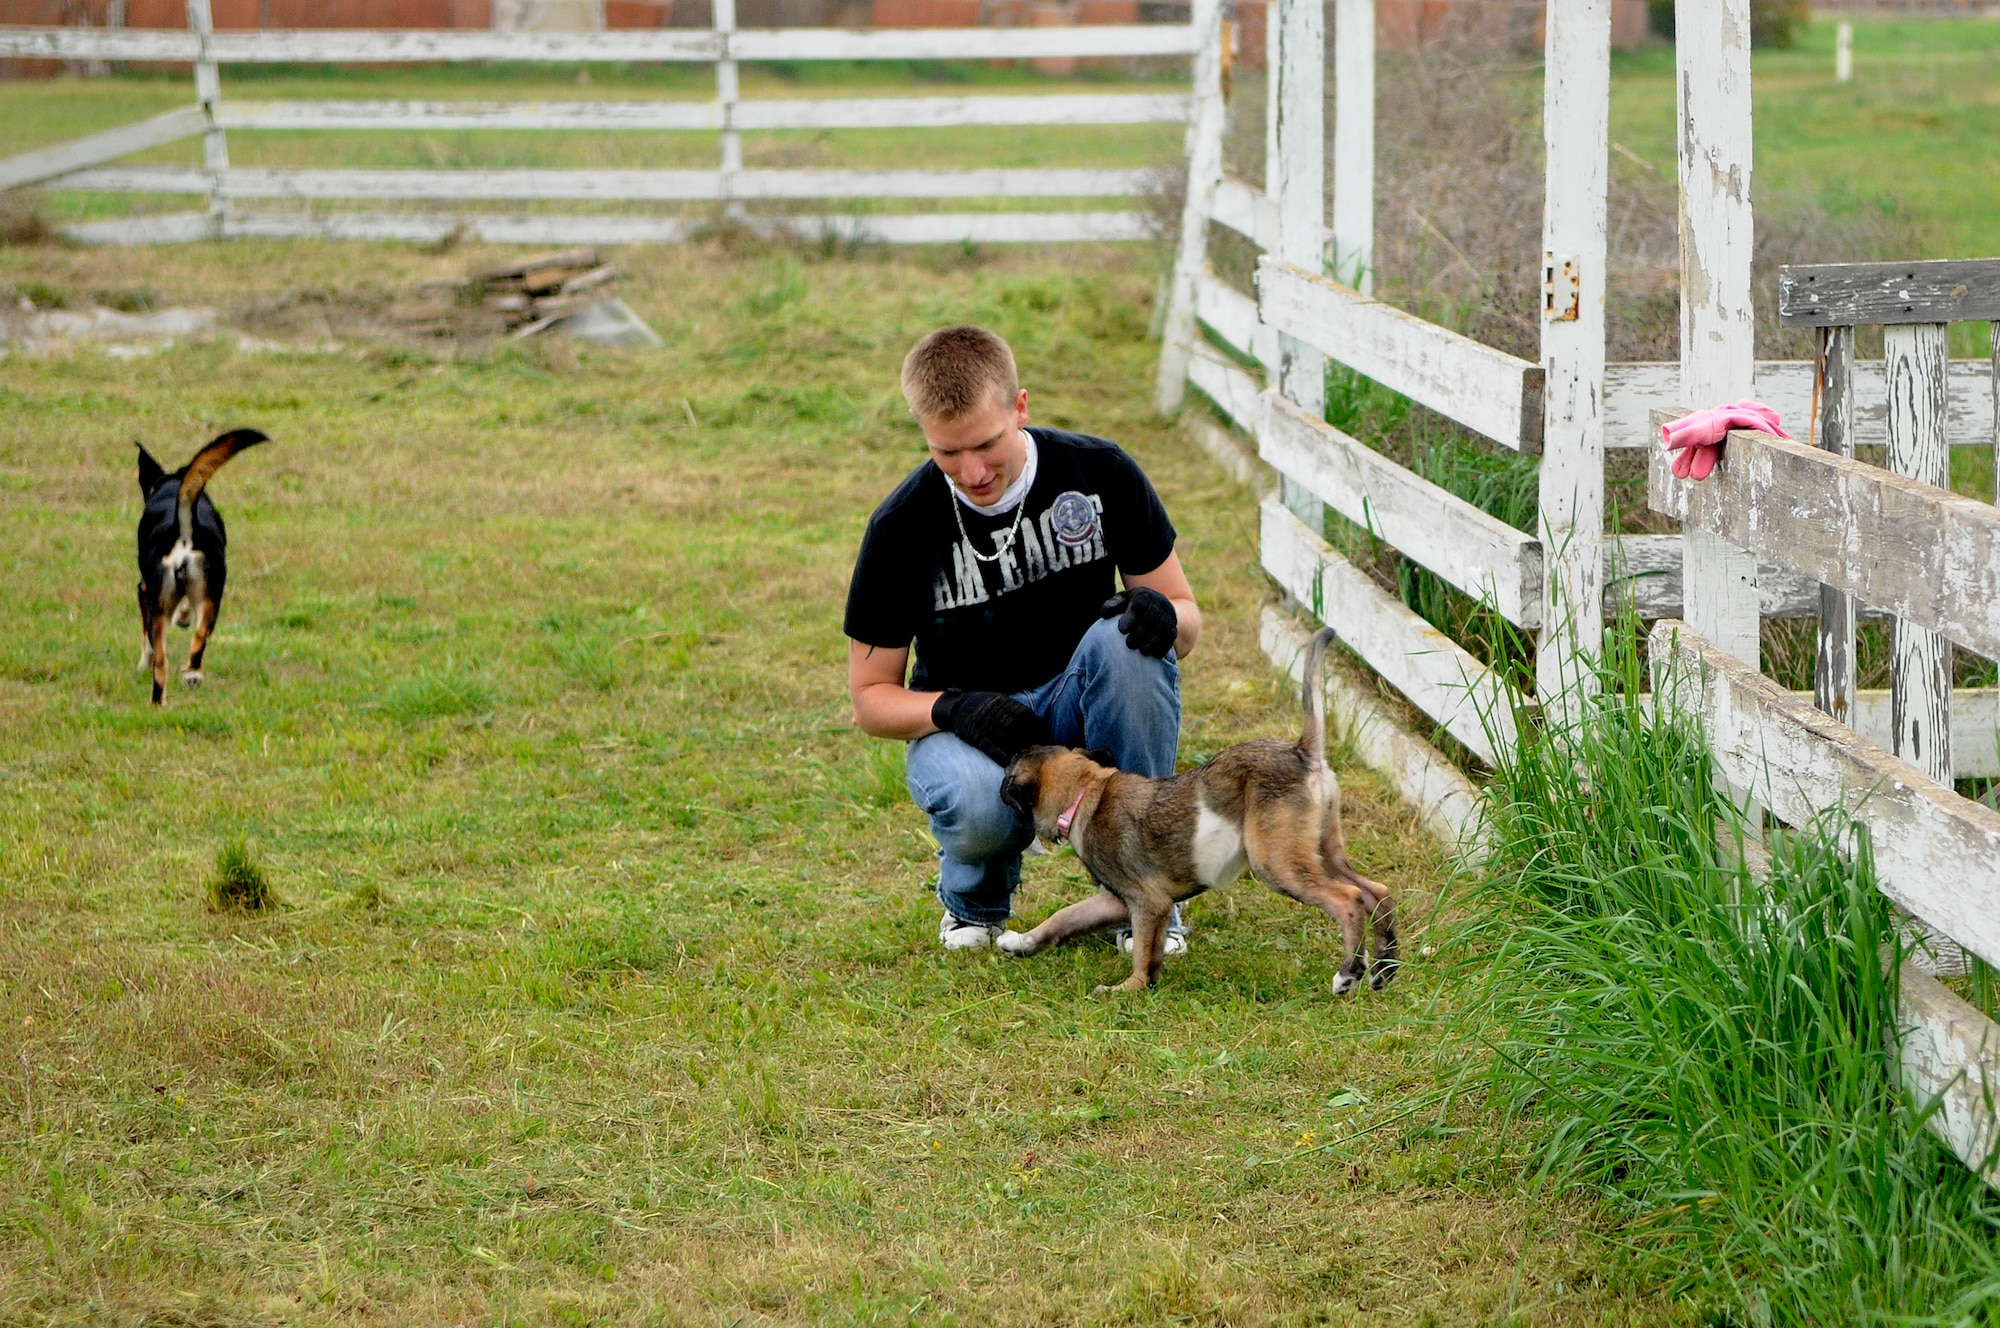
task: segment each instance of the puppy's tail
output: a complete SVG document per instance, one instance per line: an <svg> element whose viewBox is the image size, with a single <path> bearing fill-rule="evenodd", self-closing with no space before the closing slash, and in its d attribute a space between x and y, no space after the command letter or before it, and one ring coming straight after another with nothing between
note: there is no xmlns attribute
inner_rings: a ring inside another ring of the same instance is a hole
<svg viewBox="0 0 2000 1328"><path fill-rule="evenodd" d="M1332 628L1322 628L1312 639L1308 647L1304 665L1301 697L1304 716L1304 727L1300 745L1314 769L1326 763L1326 729L1323 705L1324 689L1324 663L1328 647L1337 637Z"/></svg>
<svg viewBox="0 0 2000 1328"><path fill-rule="evenodd" d="M219 436L201 450L182 472L177 502L179 537L183 545L191 544L193 530L192 515L194 506L209 481L220 467L238 453L250 447L269 440L266 434L254 429L236 429Z"/></svg>

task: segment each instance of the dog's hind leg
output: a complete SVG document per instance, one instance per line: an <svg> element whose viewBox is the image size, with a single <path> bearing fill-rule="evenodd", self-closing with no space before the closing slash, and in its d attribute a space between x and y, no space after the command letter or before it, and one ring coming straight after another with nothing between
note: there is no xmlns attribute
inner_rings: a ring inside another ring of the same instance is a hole
<svg viewBox="0 0 2000 1328"><path fill-rule="evenodd" d="M1089 931L1124 922L1130 915L1125 903L1110 891L1101 889L1096 894L1061 909L1028 932L1004 932L995 942L995 947L1007 954L1024 957Z"/></svg>
<svg viewBox="0 0 2000 1328"><path fill-rule="evenodd" d="M142 645L138 666L142 670L151 670L154 654L153 625L158 609L149 598L146 585L142 582L138 586L137 598L141 621Z"/></svg>
<svg viewBox="0 0 2000 1328"><path fill-rule="evenodd" d="M1349 881L1332 878L1322 869L1319 840L1307 814L1294 807L1249 807L1244 818L1245 850L1254 873L1273 889L1288 897L1324 910L1339 926L1343 942L1343 959L1332 985L1333 995L1344 995L1355 988L1365 973L1365 920L1370 906L1362 890Z"/></svg>
<svg viewBox="0 0 2000 1328"><path fill-rule="evenodd" d="M167 616L165 612L155 611L150 622L149 648L152 677L152 704L157 706L162 704L168 669L165 647Z"/></svg>
<svg viewBox="0 0 2000 1328"><path fill-rule="evenodd" d="M1353 866L1347 852L1341 827L1338 784L1329 778L1329 795L1322 806L1320 854L1325 873L1334 880L1353 886L1362 893L1364 905L1372 920L1374 960L1367 970L1371 987L1379 990L1392 980L1399 963L1399 940L1394 899L1388 887L1361 874Z"/></svg>
<svg viewBox="0 0 2000 1328"><path fill-rule="evenodd" d="M188 663L180 679L185 687L199 687L203 681L203 661L206 645L215 625L219 612L220 598L204 594L195 615L195 622Z"/></svg>

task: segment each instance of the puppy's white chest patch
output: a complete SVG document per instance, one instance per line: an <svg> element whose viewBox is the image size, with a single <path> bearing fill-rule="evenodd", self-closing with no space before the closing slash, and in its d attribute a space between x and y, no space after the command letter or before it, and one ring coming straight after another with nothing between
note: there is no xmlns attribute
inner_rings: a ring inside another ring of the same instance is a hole
<svg viewBox="0 0 2000 1328"><path fill-rule="evenodd" d="M1192 844L1192 854L1197 878L1203 885L1213 888L1228 885L1241 876L1247 865L1240 824L1216 813L1197 801L1197 819Z"/></svg>

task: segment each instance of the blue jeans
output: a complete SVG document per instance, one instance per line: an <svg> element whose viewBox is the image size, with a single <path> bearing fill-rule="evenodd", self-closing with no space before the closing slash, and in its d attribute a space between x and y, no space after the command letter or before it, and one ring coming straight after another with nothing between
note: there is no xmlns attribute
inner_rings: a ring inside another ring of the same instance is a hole
<svg viewBox="0 0 2000 1328"><path fill-rule="evenodd" d="M948 912L967 923L1000 924L1010 918L1023 852L1035 838L1031 821L999 801L1003 768L960 738L942 731L911 742L906 755L907 788L927 817L942 854L938 897ZM1128 647L1113 618L1105 618L1088 629L1063 672L1040 687L1013 695L1047 720L1058 745L1106 748L1119 769L1159 779L1174 774L1181 710L1177 665L1172 655L1156 660Z"/></svg>

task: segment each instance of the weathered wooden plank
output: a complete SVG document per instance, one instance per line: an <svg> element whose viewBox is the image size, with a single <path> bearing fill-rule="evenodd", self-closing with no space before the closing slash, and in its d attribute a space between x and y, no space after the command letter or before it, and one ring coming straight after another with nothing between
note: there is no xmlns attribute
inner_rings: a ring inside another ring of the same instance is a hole
<svg viewBox="0 0 2000 1328"><path fill-rule="evenodd" d="M1637 616L1645 620L1682 617L1681 569L1684 543L1680 535L1622 535L1607 543L1604 549L1605 619L1614 618L1630 595ZM1768 558L1758 558L1756 576L1761 619L1794 619L1815 616L1819 607L1819 583Z"/></svg>
<svg viewBox="0 0 2000 1328"><path fill-rule="evenodd" d="M1364 296L1346 286L1268 255L1260 261L1258 272L1259 303L1264 322L1427 407L1510 448L1533 452L1541 448L1542 368Z"/></svg>
<svg viewBox="0 0 2000 1328"><path fill-rule="evenodd" d="M318 129L367 130L434 129L587 130L718 130L722 125L722 108L714 101L668 101L501 102L316 100L312 101L230 101L218 106L218 122L228 129L283 130ZM1178 122L1186 119L1189 98L1180 95L1110 94L1071 96L1002 96L738 101L732 123L740 130L839 128L925 128L979 125L1064 125Z"/></svg>
<svg viewBox="0 0 2000 1328"><path fill-rule="evenodd" d="M1195 314L1241 354L1249 355L1269 367L1275 367L1279 361L1277 334L1259 321L1256 302L1219 280L1210 269L1197 278L1195 290Z"/></svg>
<svg viewBox="0 0 2000 1328"><path fill-rule="evenodd" d="M730 50L737 59L755 61L912 59L960 59L964 60L1168 56L1193 55L1201 49L1202 37L1197 24L1144 24L1059 27L888 29L815 28L744 30L737 33Z"/></svg>
<svg viewBox="0 0 2000 1328"><path fill-rule="evenodd" d="M2000 691L1990 688L1953 690L1950 709L1951 741L1955 778L1992 778L2000 775ZM1888 750L1894 733L1892 693L1886 688L1857 691L1847 726L1867 741ZM1812 702L1811 694L1799 693L1800 698Z"/></svg>
<svg viewBox="0 0 2000 1328"><path fill-rule="evenodd" d="M232 168L222 175L222 188L236 198L381 198L496 200L569 199L704 201L722 198L723 172L694 170L587 170L487 169L481 170ZM743 171L732 176L730 196L742 199L1017 197L1133 197L1149 192L1151 171L1000 169L953 171ZM210 173L186 166L88 168L59 178L52 187L95 192L170 193L206 192Z"/></svg>
<svg viewBox="0 0 2000 1328"><path fill-rule="evenodd" d="M469 62L497 60L537 62L707 62L720 58L723 49L715 32L698 29L632 29L596 32L440 30L326 30L219 31L205 43L208 56L220 64Z"/></svg>
<svg viewBox="0 0 2000 1328"><path fill-rule="evenodd" d="M1819 586L1820 608L1814 679L1814 704L1837 720L1852 727L1857 675L1855 638L1856 604L1854 598L1834 586ZM1822 328L1817 337L1820 411L1816 424L1817 446L1837 456L1853 456L1852 428L1854 400L1853 369L1854 333L1853 328Z"/></svg>
<svg viewBox="0 0 2000 1328"><path fill-rule="evenodd" d="M201 41L193 32L181 31L73 27L0 27L0 57L28 59L75 61L79 60L193 62L201 52Z"/></svg>
<svg viewBox="0 0 2000 1328"><path fill-rule="evenodd" d="M1673 478L1664 451L1651 454L1648 498L1655 509L1788 565L1800 573L1853 594L1867 605L1916 622L1988 657L2000 656L2000 508L1762 433L1740 431L1730 434L1721 465L1700 484Z"/></svg>
<svg viewBox="0 0 2000 1328"><path fill-rule="evenodd" d="M1535 539L1399 465L1288 402L1278 393L1266 392L1263 399L1264 417L1257 431L1260 457L1349 521L1362 527L1471 597L1486 602L1509 621L1531 629L1539 625L1542 608L1543 546Z"/></svg>
<svg viewBox="0 0 2000 1328"><path fill-rule="evenodd" d="M1223 16L1220 0L1198 0L1192 15L1206 38L1192 65L1194 113L1185 136L1185 192L1177 250L1167 287L1165 316L1162 322L1162 348L1156 374L1155 403L1160 415L1170 416L1182 405L1196 333L1197 284L1206 268L1207 233L1217 187L1221 182L1226 113L1222 73Z"/></svg>
<svg viewBox="0 0 2000 1328"><path fill-rule="evenodd" d="M1475 862L1485 855L1489 841L1480 796L1463 774L1430 744L1407 732L1368 692L1334 668L1326 670L1327 719L1362 764L1386 777L1399 796L1415 810L1419 824L1450 848L1466 853ZM1302 682L1303 659L1310 635L1277 609L1264 608L1260 638L1266 656L1296 684Z"/></svg>
<svg viewBox="0 0 2000 1328"><path fill-rule="evenodd" d="M1275 125L1268 135L1275 150L1266 184L1277 209L1278 233L1274 255L1301 270L1319 273L1324 262L1326 233L1325 8L1321 0L1276 0L1279 45L1268 74L1275 84ZM1323 418L1325 410L1325 358L1321 352L1297 336L1280 334L1276 386L1289 399L1311 415ZM1314 530L1324 532L1324 506L1308 491L1280 473L1280 495L1293 514Z"/></svg>
<svg viewBox="0 0 2000 1328"><path fill-rule="evenodd" d="M1251 374L1228 361L1210 347L1196 342L1190 359L1188 380L1219 406L1235 425L1247 433L1254 433L1261 416L1262 384Z"/></svg>
<svg viewBox="0 0 2000 1328"><path fill-rule="evenodd" d="M1928 1124L1956 1156L1990 1185L2000 1187L2000 1126L1996 1126L1995 1102L2000 1099L2000 1026L1913 964L1906 962L1901 969L1895 1042L1888 1050L1897 1063L1904 1091L1919 1108L1938 1104Z"/></svg>
<svg viewBox="0 0 2000 1328"><path fill-rule="evenodd" d="M1278 214L1276 202L1267 194L1243 183L1225 178L1218 185L1210 218L1245 237L1264 251L1275 251L1278 243Z"/></svg>
<svg viewBox="0 0 2000 1328"><path fill-rule="evenodd" d="M216 109L216 122L231 130L717 130L722 127L722 109L713 102L422 102L301 102L223 102Z"/></svg>
<svg viewBox="0 0 2000 1328"><path fill-rule="evenodd" d="M1494 746L1486 731L1489 724L1500 742L1511 747L1515 739L1514 717L1496 677L1482 664L1351 565L1274 497L1261 503L1261 563L1283 589L1339 633L1342 642L1441 727L1489 765L1494 761Z"/></svg>
<svg viewBox="0 0 2000 1328"><path fill-rule="evenodd" d="M1537 694L1547 708L1564 696L1595 691L1603 618L1604 469L1602 387L1605 355L1611 0L1572 0L1549 8L1545 25L1544 136L1548 175L1542 239L1549 286L1541 321L1541 363L1544 387L1537 534L1548 566L1538 618Z"/></svg>
<svg viewBox="0 0 2000 1328"><path fill-rule="evenodd" d="M434 242L457 232L490 243L535 245L675 243L699 233L709 224L705 219L619 215L489 215L457 213L238 213L233 214L223 233L227 237L368 239ZM1151 239L1153 222L1150 214L1135 212L1069 212L849 215L748 218L745 224L762 233L795 235L813 242L830 236L856 242L899 244L1103 243ZM67 225L63 233L80 243L128 245L187 242L213 233L201 214L174 214Z"/></svg>
<svg viewBox="0 0 2000 1328"><path fill-rule="evenodd" d="M1680 403L1703 406L1736 401L1752 394L1754 370L1754 314L1751 280L1753 225L1751 202L1752 126L1749 0L1676 0L1676 108L1679 131L1678 172L1681 203L1681 362ZM1759 624L1754 561L1742 549L1730 547L1702 527L1683 534L1687 619L1695 630L1731 654L1754 665L1759 658Z"/></svg>
<svg viewBox="0 0 2000 1328"><path fill-rule="evenodd" d="M210 128L208 116L199 105L173 110L138 122L0 160L0 190L37 183L132 153L202 134Z"/></svg>
<svg viewBox="0 0 2000 1328"><path fill-rule="evenodd" d="M1867 825L1880 887L1889 898L1989 962L2000 962L2000 814L1941 785L1907 762L1866 741L1676 621L1656 623L1649 642L1657 692L1698 716L1714 755L1732 785L1750 791L1784 822L1804 826L1832 808Z"/></svg>
<svg viewBox="0 0 2000 1328"><path fill-rule="evenodd" d="M1374 270L1376 21L1374 0L1336 0L1333 60L1335 65L1332 230L1332 273L1364 295L1371 294Z"/></svg>
<svg viewBox="0 0 2000 1328"><path fill-rule="evenodd" d="M186 25L203 43L202 53L193 67L196 98L211 122L203 137L204 164L208 170L210 183L208 211L213 231L218 235L226 222L230 206L226 190L221 185L222 174L230 165L225 130L214 122L214 109L221 99L218 65L212 55L213 20L210 0L185 0Z"/></svg>
<svg viewBox="0 0 2000 1328"><path fill-rule="evenodd" d="M1784 326L1857 326L1936 323L2000 319L2000 258L1789 266L1780 269L1779 312Z"/></svg>
<svg viewBox="0 0 2000 1328"><path fill-rule="evenodd" d="M1676 363L1630 362L1607 364L1605 383L1606 446L1613 448L1658 447L1658 434L1648 429L1649 412L1682 403ZM1989 445L1994 431L1993 377L1987 360L1950 361L1947 378L1949 438L1956 447ZM1753 396L1778 411L1788 431L1803 440L1812 414L1814 364L1810 361L1758 361L1755 370ZM1857 447L1886 445L1887 388L1881 361L1856 361L1852 366L1854 405L1850 436Z"/></svg>
<svg viewBox="0 0 2000 1328"><path fill-rule="evenodd" d="M1945 436L1944 373L1947 355L1947 324L1895 324L1884 330L1885 368L1889 386L1889 443L1886 463L1891 473L1942 489L1949 486L1949 451ZM1898 618L1892 634L1893 751L1947 786L1952 778L1949 711L1953 654L1949 641L1936 630ZM1882 552L1893 557L1894 545Z"/></svg>

